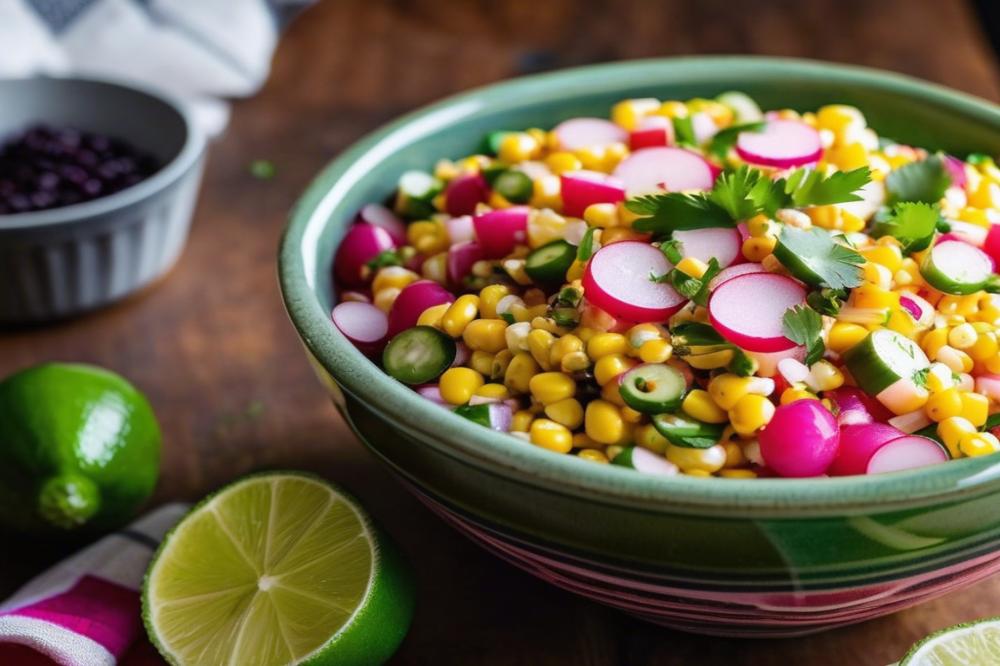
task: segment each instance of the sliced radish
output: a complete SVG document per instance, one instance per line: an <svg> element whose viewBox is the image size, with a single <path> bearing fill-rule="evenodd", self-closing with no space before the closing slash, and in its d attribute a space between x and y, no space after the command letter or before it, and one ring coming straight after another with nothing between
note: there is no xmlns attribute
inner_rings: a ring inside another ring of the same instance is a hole
<svg viewBox="0 0 1000 666"><path fill-rule="evenodd" d="M880 403L856 387L843 386L835 390L826 392L824 396L832 400L839 410L838 422L841 426L861 424L887 420L893 415Z"/></svg>
<svg viewBox="0 0 1000 666"><path fill-rule="evenodd" d="M949 456L946 450L935 441L926 437L914 435L907 435L891 441L881 447L871 456L866 470L868 474L876 474L907 470L942 463L949 460Z"/></svg>
<svg viewBox="0 0 1000 666"><path fill-rule="evenodd" d="M620 162L612 174L624 182L628 197L658 192L665 190L672 191L704 190L711 189L715 180L715 173L711 165L698 154L684 149L671 147L645 149L634 153Z"/></svg>
<svg viewBox="0 0 1000 666"><path fill-rule="evenodd" d="M894 427L881 423L860 423L841 427L839 453L829 468L828 473L834 476L865 474L872 456L883 446L889 442L906 434Z"/></svg>
<svg viewBox="0 0 1000 666"><path fill-rule="evenodd" d="M709 284L710 289L714 290L727 281L741 275L755 273L763 273L768 271L760 264L747 262L729 266L721 271Z"/></svg>
<svg viewBox="0 0 1000 666"><path fill-rule="evenodd" d="M953 186L964 189L967 182L967 178L965 170L965 162L953 156L946 154L942 156L942 163L951 178Z"/></svg>
<svg viewBox="0 0 1000 666"><path fill-rule="evenodd" d="M725 268L734 262L741 252L741 242L739 232L734 228L715 227L699 229L674 231L672 238L680 242L682 256L696 258L706 263L713 257L717 260L720 267Z"/></svg>
<svg viewBox="0 0 1000 666"><path fill-rule="evenodd" d="M629 146L633 152L645 148L670 146L674 141L673 123L667 117L659 115L649 115L640 120L638 127L629 134Z"/></svg>
<svg viewBox="0 0 1000 666"><path fill-rule="evenodd" d="M406 241L406 227L403 221L390 209L380 204L367 204L358 212L357 222L366 223L382 228L388 232L397 246L405 245Z"/></svg>
<svg viewBox="0 0 1000 666"><path fill-rule="evenodd" d="M983 246L983 250L989 255L996 265L1000 265L1000 224L995 223L990 225Z"/></svg>
<svg viewBox="0 0 1000 666"><path fill-rule="evenodd" d="M793 279L780 275L768 273L752 273L739 276L725 282L712 293L708 306L710 320L723 337L740 347L754 352L775 352L793 348L796 344L784 336L782 320L788 308L805 303L806 291L802 285Z"/></svg>
<svg viewBox="0 0 1000 666"><path fill-rule="evenodd" d="M710 140L718 133L719 129L717 125L707 113L701 112L691 115L692 128L696 144L700 146L706 143Z"/></svg>
<svg viewBox="0 0 1000 666"><path fill-rule="evenodd" d="M439 284L430 280L418 280L403 288L394 302L388 316L388 332L390 338L404 330L411 328L416 325L421 314L427 309L435 305L454 302L455 298L453 294Z"/></svg>
<svg viewBox="0 0 1000 666"><path fill-rule="evenodd" d="M450 404L445 401L441 395L438 384L426 384L414 387L414 390L424 398L439 405L446 406L450 408Z"/></svg>
<svg viewBox="0 0 1000 666"><path fill-rule="evenodd" d="M778 365L785 359L793 359L800 362L804 361L807 354L807 349L803 346L799 345L782 351L765 353L748 351L747 354L758 363L758 367L757 374L762 377L771 377L780 376L778 372Z"/></svg>
<svg viewBox="0 0 1000 666"><path fill-rule="evenodd" d="M902 432L908 434L912 434L923 429L928 426L932 425L933 421L928 417L925 410L921 408L898 416L891 417L887 423L891 426L898 429Z"/></svg>
<svg viewBox="0 0 1000 666"><path fill-rule="evenodd" d="M621 180L603 173L592 171L580 170L560 174L561 193L563 204L563 211L567 216L581 217L588 206L599 203L617 203L625 199L625 187Z"/></svg>
<svg viewBox="0 0 1000 666"><path fill-rule="evenodd" d="M935 313L934 307L927 301L918 295L911 293L904 293L900 295L900 304L908 313L912 315L915 321L922 326L930 325L933 320Z"/></svg>
<svg viewBox="0 0 1000 666"><path fill-rule="evenodd" d="M453 245L449 248L447 258L447 276L450 283L454 285L460 285L462 281L471 271L473 265L485 257L482 247L473 240Z"/></svg>
<svg viewBox="0 0 1000 666"><path fill-rule="evenodd" d="M472 216L468 215L461 215L463 216L449 218L445 221L445 225L449 238L450 244L455 244L475 240L476 236Z"/></svg>
<svg viewBox="0 0 1000 666"><path fill-rule="evenodd" d="M514 206L508 208L489 211L474 217L473 222L477 238L485 253L487 258L500 258L510 253L517 244L524 244L526 237L527 222L530 209L526 206Z"/></svg>
<svg viewBox="0 0 1000 666"><path fill-rule="evenodd" d="M391 235L384 229L369 223L361 223L350 226L338 247L334 260L333 268L335 276L342 286L355 287L364 285L370 276L365 265L383 251L395 249L396 245Z"/></svg>
<svg viewBox="0 0 1000 666"><path fill-rule="evenodd" d="M741 132L737 139L736 150L740 157L747 162L758 165L787 169L817 162L821 158L823 150L819 133L812 127L802 122L790 120L769 120L760 132Z"/></svg>
<svg viewBox="0 0 1000 666"><path fill-rule="evenodd" d="M589 261L583 279L585 297L591 303L617 318L638 322L650 322L663 321L683 306L686 300L667 284L654 282L650 277L662 275L669 271L672 267L660 250L642 241L622 241L602 247Z"/></svg>
<svg viewBox="0 0 1000 666"><path fill-rule="evenodd" d="M950 231L938 238L938 242L950 239L960 240L979 248L984 246L989 230L982 226L959 220L949 220Z"/></svg>
<svg viewBox="0 0 1000 666"><path fill-rule="evenodd" d="M628 133L618 125L607 120L597 118L581 117L565 121L556 126L553 130L560 148L569 151L592 147L598 147L617 142L628 143Z"/></svg>
<svg viewBox="0 0 1000 666"><path fill-rule="evenodd" d="M454 216L470 215L474 213L477 205L487 201L489 197L489 185L480 173L462 174L457 176L450 181L444 191L445 201L445 208L449 215Z"/></svg>
<svg viewBox="0 0 1000 666"><path fill-rule="evenodd" d="M372 304L354 301L348 301L337 304L332 311L332 319L337 328L360 350L365 354L372 355L380 352L387 338L388 326L388 318L384 312Z"/></svg>

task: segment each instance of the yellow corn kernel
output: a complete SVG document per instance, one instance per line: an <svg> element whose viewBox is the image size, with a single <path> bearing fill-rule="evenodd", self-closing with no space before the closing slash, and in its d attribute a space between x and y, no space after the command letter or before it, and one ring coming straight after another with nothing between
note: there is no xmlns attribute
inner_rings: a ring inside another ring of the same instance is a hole
<svg viewBox="0 0 1000 666"><path fill-rule="evenodd" d="M702 370L709 370L723 367L729 364L733 358L733 354L732 350L721 350L715 352L686 356L685 360L691 367Z"/></svg>
<svg viewBox="0 0 1000 666"><path fill-rule="evenodd" d="M609 381L601 387L601 399L620 407L626 406L624 401L621 396L619 385L616 381Z"/></svg>
<svg viewBox="0 0 1000 666"><path fill-rule="evenodd" d="M894 274L901 269L903 256L899 247L888 245L879 245L860 251L864 259L884 267Z"/></svg>
<svg viewBox="0 0 1000 666"><path fill-rule="evenodd" d="M821 129L828 129L838 134L842 133L850 127L865 128L866 122L860 110L852 106L841 104L833 104L821 107L816 114L817 127Z"/></svg>
<svg viewBox="0 0 1000 666"><path fill-rule="evenodd" d="M439 388L442 399L451 404L456 405L466 404L479 388L484 385L483 375L470 368L460 367L453 367L444 372L439 381Z"/></svg>
<svg viewBox="0 0 1000 666"><path fill-rule="evenodd" d="M586 263L575 259L566 273L566 281L569 282L580 279L584 275L586 268Z"/></svg>
<svg viewBox="0 0 1000 666"><path fill-rule="evenodd" d="M700 472L710 474L717 472L724 467L727 457L725 448L719 444L702 449L678 446L668 443L665 448L665 456L667 460L678 466L685 473Z"/></svg>
<svg viewBox="0 0 1000 666"><path fill-rule="evenodd" d="M968 433L976 433L977 429L970 421L960 416L956 416L942 420L937 427L937 433L949 451L952 458L956 458L960 457L960 443L963 436Z"/></svg>
<svg viewBox="0 0 1000 666"><path fill-rule="evenodd" d="M642 422L644 414L630 407L626 406L621 408L622 419L628 423L635 424Z"/></svg>
<svg viewBox="0 0 1000 666"><path fill-rule="evenodd" d="M511 426L511 430L514 432L528 432L535 416L531 411L525 410L518 410L513 414Z"/></svg>
<svg viewBox="0 0 1000 666"><path fill-rule="evenodd" d="M428 279L444 285L447 281L447 264L448 252L439 252L427 258L423 263L421 267L421 274L423 278Z"/></svg>
<svg viewBox="0 0 1000 666"><path fill-rule="evenodd" d="M742 377L729 373L723 373L713 378L708 385L708 391L715 404L722 410L727 410L733 408L740 398L748 394L752 380L748 377Z"/></svg>
<svg viewBox="0 0 1000 666"><path fill-rule="evenodd" d="M511 164L533 159L539 155L541 148L540 142L533 136L525 132L510 132L501 140L498 152L498 157L501 161Z"/></svg>
<svg viewBox="0 0 1000 666"><path fill-rule="evenodd" d="M844 384L844 375L837 367L827 361L818 361L812 365L806 382L812 390L816 392L833 390L838 388Z"/></svg>
<svg viewBox="0 0 1000 666"><path fill-rule="evenodd" d="M445 226L440 220L422 220L413 222L407 227L407 237L409 245L413 246L420 254L431 255L447 250L449 246L449 240Z"/></svg>
<svg viewBox="0 0 1000 666"><path fill-rule="evenodd" d="M657 453L664 453L668 441L656 429L652 424L645 424L637 427L632 434L636 445L643 447Z"/></svg>
<svg viewBox="0 0 1000 666"><path fill-rule="evenodd" d="M384 312L388 313L392 307L401 290L401 289L394 287L388 287L374 293L373 303L376 307Z"/></svg>
<svg viewBox="0 0 1000 666"><path fill-rule="evenodd" d="M507 348L505 334L507 326L506 322L500 319L477 319L468 323L462 333L462 338L469 348L475 351L483 351L493 354Z"/></svg>
<svg viewBox="0 0 1000 666"><path fill-rule="evenodd" d="M634 231L628 228L620 227L605 229L602 234L601 239L602 245L608 245L617 242L625 241L642 240L648 239L648 235Z"/></svg>
<svg viewBox="0 0 1000 666"><path fill-rule="evenodd" d="M616 444L622 441L626 432L625 423L621 416L619 409L613 404L604 400L594 400L587 405L585 412L585 431L588 436L595 441L604 444Z"/></svg>
<svg viewBox="0 0 1000 666"><path fill-rule="evenodd" d="M663 115L669 118L683 118L688 116L688 108L683 102L676 100L667 100L669 101L664 101L656 112L659 115Z"/></svg>
<svg viewBox="0 0 1000 666"><path fill-rule="evenodd" d="M530 439L532 443L545 449L559 453L569 453L572 448L572 434L568 428L556 422L546 419L536 419L530 424Z"/></svg>
<svg viewBox="0 0 1000 666"><path fill-rule="evenodd" d="M699 478L711 478L713 474L705 470L699 469L692 469L683 473L688 476Z"/></svg>
<svg viewBox="0 0 1000 666"><path fill-rule="evenodd" d="M619 162L629 154L628 146L620 142L614 142L609 144L605 147L603 159L599 170L607 172L612 172L617 166Z"/></svg>
<svg viewBox="0 0 1000 666"><path fill-rule="evenodd" d="M379 269L374 278L372 284L372 289L373 293L378 292L386 288L394 288L401 289L420 277L415 273L401 266L389 266Z"/></svg>
<svg viewBox="0 0 1000 666"><path fill-rule="evenodd" d="M533 376L529 381L529 389L533 397L545 406L573 397L576 390L576 383L571 377L559 372L545 372Z"/></svg>
<svg viewBox="0 0 1000 666"><path fill-rule="evenodd" d="M747 464L747 460L744 453L742 445L740 443L732 441L725 441L722 445L726 453L726 458L725 467L730 468L741 467Z"/></svg>
<svg viewBox="0 0 1000 666"><path fill-rule="evenodd" d="M481 317L487 319L497 318L498 314L496 310L498 302L506 296L510 295L510 290L506 285L494 284L486 287L481 290L479 296L479 312Z"/></svg>
<svg viewBox="0 0 1000 666"><path fill-rule="evenodd" d="M598 333L591 338L587 343L587 352L591 359L596 360L608 355L617 354L626 354L629 348L628 340L624 335L616 333Z"/></svg>
<svg viewBox="0 0 1000 666"><path fill-rule="evenodd" d="M780 404L783 405L789 404L798 400L807 399L818 399L815 394L803 388L793 386L788 388L783 391L780 397Z"/></svg>
<svg viewBox="0 0 1000 666"><path fill-rule="evenodd" d="M825 229L834 230L842 227L841 210L835 206L831 205L824 205L811 207L804 210L814 225Z"/></svg>
<svg viewBox="0 0 1000 666"><path fill-rule="evenodd" d="M590 339L601 331L591 328L585 326L581 326L576 329L572 332L578 337L585 343L589 342Z"/></svg>
<svg viewBox="0 0 1000 666"><path fill-rule="evenodd" d="M487 398L497 400L504 400L510 397L510 394L506 387L502 384L494 383L486 383L475 391L475 395L483 398Z"/></svg>
<svg viewBox="0 0 1000 666"><path fill-rule="evenodd" d="M688 102L688 107L691 112L701 112L706 114L710 117L717 127L724 128L732 125L734 118L734 111L728 106L715 100L699 98L695 98Z"/></svg>
<svg viewBox="0 0 1000 666"><path fill-rule="evenodd" d="M760 263L764 258L772 254L777 242L775 237L762 236L764 237L750 237L745 240L742 245L742 253L748 261Z"/></svg>
<svg viewBox="0 0 1000 666"><path fill-rule="evenodd" d="M611 110L611 120L626 130L631 131L636 130L642 118L656 112L661 106L660 101L654 98L639 98L637 99L626 99L614 105Z"/></svg>
<svg viewBox="0 0 1000 666"><path fill-rule="evenodd" d="M887 290L892 288L893 274L888 268L877 263L869 261L862 265L862 276L864 280L882 289Z"/></svg>
<svg viewBox="0 0 1000 666"><path fill-rule="evenodd" d="M517 352L511 359L504 374L504 384L511 390L517 393L528 393L530 389L529 386L531 378L541 370L530 353L526 352Z"/></svg>
<svg viewBox="0 0 1000 666"><path fill-rule="evenodd" d="M982 455L986 455L1000 451L1000 441L992 433L986 432L964 433L960 439L959 448L960 452L969 457L977 457Z"/></svg>
<svg viewBox="0 0 1000 666"><path fill-rule="evenodd" d="M545 415L550 419L567 427L572 430L578 428L583 422L584 413L583 408L580 402L573 398L567 398L547 405L544 410Z"/></svg>
<svg viewBox="0 0 1000 666"><path fill-rule="evenodd" d="M605 464L609 462L609 460L605 452L599 449L593 448L586 448L580 450L577 454L577 456L583 459L598 463Z"/></svg>
<svg viewBox="0 0 1000 666"><path fill-rule="evenodd" d="M969 194L968 199L969 206L982 209L1000 209L1000 184L996 183L984 178L980 183L976 190Z"/></svg>
<svg viewBox="0 0 1000 666"><path fill-rule="evenodd" d="M766 397L753 394L748 394L740 399L733 408L729 410L729 419L734 430L740 435L746 436L751 435L768 423L774 415L775 407Z"/></svg>
<svg viewBox="0 0 1000 666"><path fill-rule="evenodd" d="M549 208L557 210L561 209L562 204L561 197L561 183L558 175L542 175L534 179L532 196L530 202L531 207L538 209Z"/></svg>
<svg viewBox="0 0 1000 666"><path fill-rule="evenodd" d="M747 220L747 231L751 237L766 237L775 235L776 231L776 226L770 218L763 214L759 214Z"/></svg>
<svg viewBox="0 0 1000 666"><path fill-rule="evenodd" d="M583 432L579 432L573 434L573 444L574 448L601 448L603 445L591 439Z"/></svg>
<svg viewBox="0 0 1000 666"><path fill-rule="evenodd" d="M973 346L977 342L978 336L977 332L970 323L963 323L950 329L948 336L948 344L957 349L966 350Z"/></svg>
<svg viewBox="0 0 1000 666"><path fill-rule="evenodd" d="M984 332L979 334L974 344L964 350L974 361L983 362L997 356L1000 349L995 334L991 332Z"/></svg>
<svg viewBox="0 0 1000 666"><path fill-rule="evenodd" d="M697 279L702 277L708 268L707 264L696 257L689 256L684 258L677 264L676 269L689 276Z"/></svg>
<svg viewBox="0 0 1000 666"><path fill-rule="evenodd" d="M639 347L639 358L645 363L664 363L672 357L673 349L672 345L664 339L658 339L654 340L647 340Z"/></svg>
<svg viewBox="0 0 1000 666"><path fill-rule="evenodd" d="M493 355L489 376L494 382L503 379L510 362L513 357L513 353L509 350L505 349Z"/></svg>
<svg viewBox="0 0 1000 666"><path fill-rule="evenodd" d="M539 210L533 210L529 215L526 226L527 232L528 245L532 248L540 247L561 238L565 235L567 219L549 208Z"/></svg>
<svg viewBox="0 0 1000 666"><path fill-rule="evenodd" d="M889 308L898 306L899 300L899 294L873 284L867 283L854 289L851 293L850 300L852 306L857 308L872 309Z"/></svg>
<svg viewBox="0 0 1000 666"><path fill-rule="evenodd" d="M718 474L720 478L741 479L750 479L757 478L758 474L754 471L749 469L722 469Z"/></svg>
<svg viewBox="0 0 1000 666"><path fill-rule="evenodd" d="M961 403L961 411L959 415L968 420L976 427L982 427L986 422L988 417L989 407L989 399L984 395L970 391L964 391L960 393Z"/></svg>
<svg viewBox="0 0 1000 666"><path fill-rule="evenodd" d="M709 393L709 392L702 389L694 389L687 394L682 403L682 408L685 413L693 418L706 423L723 423L727 421L727 415L725 410L718 406Z"/></svg>
<svg viewBox="0 0 1000 666"><path fill-rule="evenodd" d="M835 146L826 152L826 161L836 166L842 171L848 171L868 165L868 152L864 146L859 142L854 142L841 146Z"/></svg>
<svg viewBox="0 0 1000 666"><path fill-rule="evenodd" d="M489 352L477 350L471 353L468 366L485 376L490 376L492 372L494 354Z"/></svg>
<svg viewBox="0 0 1000 666"><path fill-rule="evenodd" d="M604 451L609 460L612 461L619 455L624 451L624 446L618 445L610 445L605 447ZM600 443L594 442L598 446L602 446Z"/></svg>
<svg viewBox="0 0 1000 666"><path fill-rule="evenodd" d="M572 153L567 151L557 151L548 155L545 161L550 170L557 175L567 172L579 170L582 168L582 164L578 158Z"/></svg>
<svg viewBox="0 0 1000 666"><path fill-rule="evenodd" d="M560 370L566 373L572 373L586 370L590 365L590 360L584 351L576 351L569 353L562 357L559 364Z"/></svg>
<svg viewBox="0 0 1000 666"><path fill-rule="evenodd" d="M636 364L634 360L621 354L610 354L599 358L594 365L594 378L600 386L604 386L632 367Z"/></svg>
<svg viewBox="0 0 1000 666"><path fill-rule="evenodd" d="M552 367L559 367L567 354L584 351L584 343L576 336L572 334L566 334L556 339L550 349L549 362Z"/></svg>
<svg viewBox="0 0 1000 666"><path fill-rule="evenodd" d="M534 329L528 334L527 338L528 350L540 367L547 370L552 367L550 361L550 351L555 341L555 337L548 331L541 329Z"/></svg>
<svg viewBox="0 0 1000 666"><path fill-rule="evenodd" d="M829 331L827 345L831 350L838 353L842 353L859 343L868 335L869 331L864 327L858 324L838 321L832 327Z"/></svg>
<svg viewBox="0 0 1000 666"><path fill-rule="evenodd" d="M920 346L930 360L935 360L940 349L948 343L948 334L949 332L947 328L938 328L927 332L920 341Z"/></svg>
<svg viewBox="0 0 1000 666"><path fill-rule="evenodd" d="M924 406L924 410L928 418L936 422L940 422L952 417L958 416L962 416L962 412L963 402L960 393L957 388L952 387L933 393L928 399Z"/></svg>
<svg viewBox="0 0 1000 666"><path fill-rule="evenodd" d="M970 372L975 364L968 354L949 345L944 345L938 351L935 360L942 362L946 365L954 372L959 374L965 372Z"/></svg>
<svg viewBox="0 0 1000 666"><path fill-rule="evenodd" d="M479 298L475 295L468 294L459 297L442 316L441 325L442 330L453 338L457 338L461 336L466 326L476 318L478 311Z"/></svg>

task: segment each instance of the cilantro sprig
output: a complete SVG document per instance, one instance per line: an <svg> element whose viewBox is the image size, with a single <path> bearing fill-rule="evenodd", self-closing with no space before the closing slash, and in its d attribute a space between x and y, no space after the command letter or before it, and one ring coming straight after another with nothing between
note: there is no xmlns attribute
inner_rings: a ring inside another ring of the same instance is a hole
<svg viewBox="0 0 1000 666"><path fill-rule="evenodd" d="M952 182L951 177L940 155L932 155L923 160L912 162L890 172L885 181L889 204L902 202L921 202L931 204L939 202Z"/></svg>
<svg viewBox="0 0 1000 666"><path fill-rule="evenodd" d="M736 143L741 132L759 132L764 128L766 123L761 121L733 125L721 130L714 135L709 144L707 149L710 154L721 160L725 160L730 151Z"/></svg>
<svg viewBox="0 0 1000 666"><path fill-rule="evenodd" d="M725 340L710 324L690 321L681 323L671 328L671 343L674 348L674 353L679 356L697 356L715 353L721 351L731 351L733 355L727 366L727 370L740 376L749 376L758 370L759 364L741 349Z"/></svg>
<svg viewBox="0 0 1000 666"><path fill-rule="evenodd" d="M795 277L814 287L826 287L836 290L853 288L862 284L862 271L860 267L865 260L858 252L836 241L826 230L815 227L803 229L785 225L782 230L774 250L775 256Z"/></svg>
<svg viewBox="0 0 1000 666"><path fill-rule="evenodd" d="M825 345L821 336L823 325L821 315L810 307L799 305L789 308L784 315L782 320L784 336L798 344L806 347L807 353L805 362L808 366L821 359L825 351Z"/></svg>
<svg viewBox="0 0 1000 666"><path fill-rule="evenodd" d="M592 256L593 252L594 235L596 231L596 227L589 227L583 236L577 249L576 259L581 262L586 262Z"/></svg>
<svg viewBox="0 0 1000 666"><path fill-rule="evenodd" d="M871 230L872 237L891 235L901 242L904 255L926 249L931 243L935 233L945 223L938 204L911 201L898 203L882 215L878 216Z"/></svg>
<svg viewBox="0 0 1000 666"><path fill-rule="evenodd" d="M693 277L675 268L660 276L651 276L653 282L668 283L681 295L698 305L707 306L709 291L709 285L712 279L719 274L721 268L716 258L711 258L704 274L699 278Z"/></svg>

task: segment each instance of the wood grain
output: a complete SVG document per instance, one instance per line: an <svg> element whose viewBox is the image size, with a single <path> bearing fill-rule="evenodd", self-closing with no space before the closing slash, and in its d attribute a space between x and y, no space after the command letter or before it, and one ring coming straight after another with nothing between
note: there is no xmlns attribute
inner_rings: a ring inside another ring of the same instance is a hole
<svg viewBox="0 0 1000 666"><path fill-rule="evenodd" d="M869 65L919 76L994 100L1000 99L999 73L969 7L959 0L671 1L586 3L569 0L434 1L331 0L312 7L291 24L276 56L270 81L258 96L235 104L230 130L212 149L191 241L179 265L166 280L110 310L56 325L0 333L0 375L46 359L94 362L124 373L151 396L167 436L162 475L155 501L192 500L245 472L263 468L304 468L321 473L356 493L408 554L418 575L419 605L413 628L393 663L401 665L518 664L644 665L648 664L881 665L899 658L909 644L932 630L976 617L1000 614L1000 578L888 618L804 639L754 642L694 637L647 625L552 588L494 559L451 531L410 498L350 435L313 378L280 303L275 277L275 249L289 207L315 172L350 142L398 114L450 93L531 71L602 61L683 54L740 52L807 57ZM66 551L66 547L7 539L0 553L0 592L5 593ZM278 167L274 179L259 182L248 173L249 162L266 157Z"/></svg>

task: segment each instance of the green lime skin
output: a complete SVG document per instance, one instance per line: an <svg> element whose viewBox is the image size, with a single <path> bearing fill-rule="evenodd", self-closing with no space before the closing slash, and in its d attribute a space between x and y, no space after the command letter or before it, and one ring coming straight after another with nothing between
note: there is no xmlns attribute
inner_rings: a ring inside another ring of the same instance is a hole
<svg viewBox="0 0 1000 666"><path fill-rule="evenodd" d="M160 427L146 398L123 377L100 368L77 364L49 363L27 369L0 381L0 527L31 533L61 534L107 530L123 526L152 492L158 476L161 441Z"/></svg>

